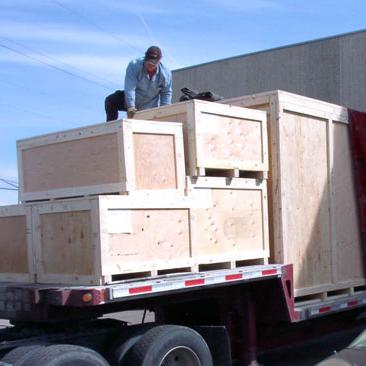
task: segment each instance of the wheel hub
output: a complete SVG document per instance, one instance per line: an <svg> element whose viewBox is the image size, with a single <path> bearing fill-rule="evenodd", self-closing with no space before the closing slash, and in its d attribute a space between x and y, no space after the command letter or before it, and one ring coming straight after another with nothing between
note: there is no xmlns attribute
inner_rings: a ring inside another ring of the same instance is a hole
<svg viewBox="0 0 366 366"><path fill-rule="evenodd" d="M159 366L202 366L198 356L190 347L179 346L172 349L165 354Z"/></svg>

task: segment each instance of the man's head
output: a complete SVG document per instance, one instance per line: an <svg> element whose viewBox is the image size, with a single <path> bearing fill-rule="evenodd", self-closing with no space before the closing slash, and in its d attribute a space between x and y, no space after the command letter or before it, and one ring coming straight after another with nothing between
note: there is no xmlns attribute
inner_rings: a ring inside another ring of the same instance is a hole
<svg viewBox="0 0 366 366"><path fill-rule="evenodd" d="M160 48L156 46L150 46L145 53L145 59L144 57L146 67L149 69L156 69L159 64L160 60L162 57L162 53Z"/></svg>

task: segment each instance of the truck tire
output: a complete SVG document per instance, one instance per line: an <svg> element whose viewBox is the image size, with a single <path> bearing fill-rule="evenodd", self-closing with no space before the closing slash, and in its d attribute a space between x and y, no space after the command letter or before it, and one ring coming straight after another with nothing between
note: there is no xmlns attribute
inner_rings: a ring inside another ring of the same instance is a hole
<svg viewBox="0 0 366 366"><path fill-rule="evenodd" d="M128 331L127 331L114 341L109 350L106 357L112 366L123 366L128 365L127 361L132 348L135 344L141 337L146 332L154 327L153 323L149 324L145 324L134 326L129 327Z"/></svg>
<svg viewBox="0 0 366 366"><path fill-rule="evenodd" d="M3 362L8 363L15 366L23 366L24 364L27 360L35 355L37 355L47 346L43 345L29 345L27 346L22 346L15 348L6 354L1 360Z"/></svg>
<svg viewBox="0 0 366 366"><path fill-rule="evenodd" d="M137 335L139 336L134 336L124 340L124 341L119 342L121 343L115 347L114 346L113 353L112 351L108 358L107 356L109 362L110 362L111 366L123 366L125 365L127 361L126 361L133 347L141 337L141 335Z"/></svg>
<svg viewBox="0 0 366 366"><path fill-rule="evenodd" d="M195 331L187 327L171 325L153 327L140 338L132 349L129 359L129 365L134 366L171 366L175 365L186 366L213 366L212 358L207 344L203 338Z"/></svg>
<svg viewBox="0 0 366 366"><path fill-rule="evenodd" d="M28 359L22 366L77 366L109 366L109 363L99 354L91 349L85 347L70 345L54 345L46 347L42 351L42 352Z"/></svg>

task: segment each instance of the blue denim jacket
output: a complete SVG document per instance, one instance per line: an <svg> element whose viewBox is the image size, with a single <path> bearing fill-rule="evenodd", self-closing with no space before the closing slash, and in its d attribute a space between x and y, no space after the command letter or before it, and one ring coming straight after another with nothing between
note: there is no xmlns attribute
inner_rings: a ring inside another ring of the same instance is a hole
<svg viewBox="0 0 366 366"><path fill-rule="evenodd" d="M157 72L153 75L152 79L150 79L144 66L144 58L140 58L130 62L127 68L125 78L125 96L127 107L135 106L139 110L157 107L160 105L164 105L171 104L172 94L172 75L170 70L165 67L162 63L159 64Z"/></svg>

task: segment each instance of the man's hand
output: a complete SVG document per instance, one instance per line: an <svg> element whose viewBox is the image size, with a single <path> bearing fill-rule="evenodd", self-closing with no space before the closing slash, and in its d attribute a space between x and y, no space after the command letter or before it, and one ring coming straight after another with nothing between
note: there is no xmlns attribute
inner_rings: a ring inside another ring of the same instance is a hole
<svg viewBox="0 0 366 366"><path fill-rule="evenodd" d="M127 113L128 118L133 118L135 114L137 111L138 110L134 107L129 107Z"/></svg>

